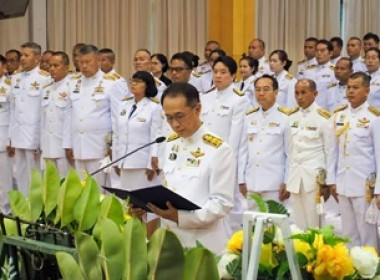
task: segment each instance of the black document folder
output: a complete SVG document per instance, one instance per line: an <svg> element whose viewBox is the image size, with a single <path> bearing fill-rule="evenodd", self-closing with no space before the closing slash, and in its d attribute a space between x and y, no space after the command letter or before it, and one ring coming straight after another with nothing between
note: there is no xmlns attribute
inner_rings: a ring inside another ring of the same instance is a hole
<svg viewBox="0 0 380 280"><path fill-rule="evenodd" d="M136 208L142 208L148 212L152 212L147 206L148 203L151 203L158 207L162 209L167 209L166 202L169 201L176 208L180 210L188 210L188 211L200 209L200 207L188 200L165 187L161 185L155 186L136 190L130 191L119 189L111 188L103 186L104 189L122 199L126 199L129 195L130 201Z"/></svg>

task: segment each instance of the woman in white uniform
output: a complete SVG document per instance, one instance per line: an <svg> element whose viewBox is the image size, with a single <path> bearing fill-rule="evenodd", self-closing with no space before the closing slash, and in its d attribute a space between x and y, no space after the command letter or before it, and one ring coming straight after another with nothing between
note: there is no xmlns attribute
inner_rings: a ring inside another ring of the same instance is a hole
<svg viewBox="0 0 380 280"><path fill-rule="evenodd" d="M242 78L243 79L236 84L236 85L249 99L252 107L257 106L258 106L258 104L255 98L254 91L254 82L256 78L255 75L257 73L259 64L257 60L251 57L247 56L244 55L239 61L239 72Z"/></svg>
<svg viewBox="0 0 380 280"><path fill-rule="evenodd" d="M276 101L278 105L286 107L291 108L297 105L295 98L295 85L297 81L288 71L292 63L288 58L287 53L283 50L275 50L269 55L269 60L270 70L274 73L273 76L277 79L279 86L278 93Z"/></svg>
<svg viewBox="0 0 380 280"><path fill-rule="evenodd" d="M157 93L157 90L154 79L150 73L143 71L138 71L132 77L130 83L133 96L123 100L120 104L113 130L114 136L113 143L114 155L117 159L137 148L155 140L159 136L161 129L160 105L154 97ZM137 152L119 162L118 166L121 176L121 185L122 189L133 190L161 184L161 179L158 170L158 158L157 156L158 144L154 144Z"/></svg>

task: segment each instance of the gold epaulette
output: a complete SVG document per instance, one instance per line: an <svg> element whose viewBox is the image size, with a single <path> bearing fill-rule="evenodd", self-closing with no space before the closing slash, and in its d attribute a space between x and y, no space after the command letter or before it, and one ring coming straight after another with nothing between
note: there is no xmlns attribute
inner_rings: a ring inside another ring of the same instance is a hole
<svg viewBox="0 0 380 280"><path fill-rule="evenodd" d="M294 76L289 73L285 76L285 77L290 80L294 78Z"/></svg>
<svg viewBox="0 0 380 280"><path fill-rule="evenodd" d="M201 75L195 71L193 71L192 74L194 77L199 78L201 77Z"/></svg>
<svg viewBox="0 0 380 280"><path fill-rule="evenodd" d="M317 65L315 64L310 64L312 65L308 65L306 68L307 70L315 68Z"/></svg>
<svg viewBox="0 0 380 280"><path fill-rule="evenodd" d="M205 71L202 71L198 72L198 74L203 75L207 73L212 71L213 70L209 69Z"/></svg>
<svg viewBox="0 0 380 280"><path fill-rule="evenodd" d="M265 63L269 63L269 60L267 59L263 62Z"/></svg>
<svg viewBox="0 0 380 280"><path fill-rule="evenodd" d="M338 107L334 109L334 113L336 113L343 110L347 108L349 106L346 104L344 105L338 106Z"/></svg>
<svg viewBox="0 0 380 280"><path fill-rule="evenodd" d="M10 78L6 78L5 81L5 83L9 86L11 86L11 79Z"/></svg>
<svg viewBox="0 0 380 280"><path fill-rule="evenodd" d="M259 108L257 105L256 107L254 107L246 111L246 115L248 115L252 113L256 112L260 109Z"/></svg>
<svg viewBox="0 0 380 280"><path fill-rule="evenodd" d="M23 71L21 67L19 67L19 68L15 70L12 74L13 75L20 73Z"/></svg>
<svg viewBox="0 0 380 280"><path fill-rule="evenodd" d="M240 89L235 88L233 89L234 93L235 93L239 96L244 96L244 92L239 90Z"/></svg>
<svg viewBox="0 0 380 280"><path fill-rule="evenodd" d="M278 111L279 111L287 115L289 115L289 111L291 111L289 109L283 106L278 106Z"/></svg>
<svg viewBox="0 0 380 280"><path fill-rule="evenodd" d="M304 59L300 61L299 60L298 64L301 64L305 62L307 60Z"/></svg>
<svg viewBox="0 0 380 280"><path fill-rule="evenodd" d="M78 72L80 73L73 74L71 77L72 81L73 80L81 78L82 74L83 73Z"/></svg>
<svg viewBox="0 0 380 280"><path fill-rule="evenodd" d="M76 67L70 66L68 72L69 74L70 72L70 74L75 72L76 69L74 68Z"/></svg>
<svg viewBox="0 0 380 280"><path fill-rule="evenodd" d="M156 86L161 86L162 82L157 78L153 76L156 84Z"/></svg>
<svg viewBox="0 0 380 280"><path fill-rule="evenodd" d="M107 80L117 81L115 80L117 80L117 77L112 74L103 74L103 78Z"/></svg>
<svg viewBox="0 0 380 280"><path fill-rule="evenodd" d="M380 110L377 108L373 106L369 106L368 109L368 110L376 116L378 116L376 117L380 116Z"/></svg>
<svg viewBox="0 0 380 280"><path fill-rule="evenodd" d="M214 136L210 134L207 134L203 135L203 140L205 143L210 145L216 148L218 148L223 142L223 140L221 138Z"/></svg>
<svg viewBox="0 0 380 280"><path fill-rule="evenodd" d="M129 101L133 99L135 97L131 96L128 96L130 97L125 97L120 101Z"/></svg>
<svg viewBox="0 0 380 280"><path fill-rule="evenodd" d="M330 65L329 68L334 71L335 70L335 66L334 65Z"/></svg>
<svg viewBox="0 0 380 280"><path fill-rule="evenodd" d="M175 140L179 138L179 137L177 133L173 133L167 138L167 142L170 142Z"/></svg>
<svg viewBox="0 0 380 280"><path fill-rule="evenodd" d="M328 89L336 86L338 84L336 83L332 83L328 85L327 86Z"/></svg>
<svg viewBox="0 0 380 280"><path fill-rule="evenodd" d="M295 106L295 107L288 109L288 114L289 116L298 111L299 110L299 106Z"/></svg>
<svg viewBox="0 0 380 280"><path fill-rule="evenodd" d="M216 88L214 87L211 88L204 93L208 93L214 90Z"/></svg>
<svg viewBox="0 0 380 280"><path fill-rule="evenodd" d="M327 119L329 119L331 117L331 113L328 111L322 108L318 108L317 110L318 114Z"/></svg>
<svg viewBox="0 0 380 280"><path fill-rule="evenodd" d="M161 102L157 99L158 98L152 97L148 98L155 103L157 103L157 104Z"/></svg>
<svg viewBox="0 0 380 280"><path fill-rule="evenodd" d="M119 73L115 72L113 72L112 75L116 77L118 79L120 79L122 77Z"/></svg>
<svg viewBox="0 0 380 280"><path fill-rule="evenodd" d="M53 84L53 81L50 82L43 86L43 88L46 88Z"/></svg>
<svg viewBox="0 0 380 280"><path fill-rule="evenodd" d="M38 72L39 74L43 76L47 77L51 76L49 75L51 74L45 71L40 69Z"/></svg>

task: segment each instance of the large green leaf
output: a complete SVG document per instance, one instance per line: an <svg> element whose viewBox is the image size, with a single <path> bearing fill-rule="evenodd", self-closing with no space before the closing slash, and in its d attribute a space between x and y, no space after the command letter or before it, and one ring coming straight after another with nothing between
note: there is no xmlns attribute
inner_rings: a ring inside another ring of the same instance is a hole
<svg viewBox="0 0 380 280"><path fill-rule="evenodd" d="M28 221L31 219L31 212L30 205L28 201L24 195L20 192L15 190L12 190L8 192L10 200L10 204L12 215Z"/></svg>
<svg viewBox="0 0 380 280"><path fill-rule="evenodd" d="M99 253L99 249L94 239L90 236L86 234L78 231L75 235L75 243L78 253L79 261L81 269L83 274L87 280L102 280L103 278L100 257Z"/></svg>
<svg viewBox="0 0 380 280"><path fill-rule="evenodd" d="M268 211L269 213L278 214L284 214L289 215L289 214L287 210L284 205L276 201L272 200L267 200L266 203L268 207Z"/></svg>
<svg viewBox="0 0 380 280"><path fill-rule="evenodd" d="M123 274L125 261L125 247L120 245L123 244L123 237L121 232L119 228L112 220L106 218L101 221L101 249L102 255L106 258L103 262L103 267L106 275L106 279L119 280L121 279ZM134 257L138 260L141 256L137 253ZM138 256L138 258L135 257Z"/></svg>
<svg viewBox="0 0 380 280"><path fill-rule="evenodd" d="M57 260L59 268L59 269L64 280L74 280L72 279L80 280L84 280L83 276L82 276L80 268L73 256L65 252L57 252L56 255Z"/></svg>
<svg viewBox="0 0 380 280"><path fill-rule="evenodd" d="M90 229L95 223L97 219L99 212L100 205L99 190L98 186L96 182L92 177L88 177L86 181L86 185L83 190L80 196L76 202L74 208L74 217L77 222L79 226L78 230L84 231Z"/></svg>
<svg viewBox="0 0 380 280"><path fill-rule="evenodd" d="M184 254L182 246L176 235L172 232L159 227L152 236L148 244L148 280L154 280L181 279L183 274L184 258Z"/></svg>
<svg viewBox="0 0 380 280"><path fill-rule="evenodd" d="M39 171L35 169L31 169L31 181L29 194L29 198L31 210L31 221L35 222L40 216L43 208L42 199L42 179L41 175Z"/></svg>
<svg viewBox="0 0 380 280"><path fill-rule="evenodd" d="M147 279L147 254L146 233L141 221L135 218L131 218L124 226L124 238L125 246L124 244L125 252L125 268L123 276L123 280L143 280ZM140 256L137 259L136 256Z"/></svg>
<svg viewBox="0 0 380 280"><path fill-rule="evenodd" d="M123 207L120 201L113 195L107 195L101 202L99 214L97 222L94 227L93 232L93 234L99 241L100 237L100 222L102 218L108 218L115 222L117 224L121 226L124 224L124 212Z"/></svg>
<svg viewBox="0 0 380 280"><path fill-rule="evenodd" d="M60 187L60 176L58 171L56 167L52 162L48 161L46 161L46 168L44 174L44 179L42 187L42 201L44 205L45 216L49 216L51 212L57 205L57 197Z"/></svg>
<svg viewBox="0 0 380 280"><path fill-rule="evenodd" d="M250 194L249 197L255 201L258 207L258 209L259 211L264 213L268 213L268 206L264 201L260 195L256 194Z"/></svg>
<svg viewBox="0 0 380 280"><path fill-rule="evenodd" d="M185 260L185 264L183 274L183 280L196 280L198 279L217 280L219 279L217 267L213 253L208 250L204 248L194 248L187 254Z"/></svg>
<svg viewBox="0 0 380 280"><path fill-rule="evenodd" d="M58 214L61 218L61 227L70 224L74 219L74 207L77 200L81 193L82 189L80 178L74 169L70 168L70 169L59 191L57 210Z"/></svg>

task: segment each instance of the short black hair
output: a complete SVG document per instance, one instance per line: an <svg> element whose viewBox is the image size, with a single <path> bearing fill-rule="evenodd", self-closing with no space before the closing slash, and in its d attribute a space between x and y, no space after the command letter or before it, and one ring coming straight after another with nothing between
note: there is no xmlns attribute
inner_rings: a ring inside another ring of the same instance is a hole
<svg viewBox="0 0 380 280"><path fill-rule="evenodd" d="M49 54L53 55L54 51L50 50L45 50L42 54L42 55Z"/></svg>
<svg viewBox="0 0 380 280"><path fill-rule="evenodd" d="M254 84L256 87L257 82L262 79L269 79L273 82L272 83L273 90L278 90L279 86L277 79L270 75L266 74L264 74L264 75L255 80Z"/></svg>
<svg viewBox="0 0 380 280"><path fill-rule="evenodd" d="M179 60L183 61L186 65L188 69L192 69L193 67L193 62L191 56L183 52L177 52L179 53L175 53L171 58L170 62L172 62L174 60Z"/></svg>
<svg viewBox="0 0 380 280"><path fill-rule="evenodd" d="M337 61L336 65L339 61L345 61L349 63L349 68L352 69L353 69L353 63L351 59L347 57L342 57Z"/></svg>
<svg viewBox="0 0 380 280"><path fill-rule="evenodd" d="M362 42L360 38L355 36L351 36L353 37L350 37L348 41L355 40L359 41L361 46Z"/></svg>
<svg viewBox="0 0 380 280"><path fill-rule="evenodd" d="M82 47L79 52L82 55L86 55L91 53L97 55L98 55L98 48L96 46L92 45L86 45Z"/></svg>
<svg viewBox="0 0 380 280"><path fill-rule="evenodd" d="M356 72L352 73L349 77L349 79L356 79L361 78L362 80L362 84L366 87L370 87L370 83L371 77L365 73L361 71Z"/></svg>
<svg viewBox="0 0 380 280"><path fill-rule="evenodd" d="M258 60L255 59L251 57L244 54L243 55L242 57L239 61L239 62L243 61L243 60L248 62L249 67L253 68L252 75L255 75L256 74L258 70L259 64Z"/></svg>
<svg viewBox="0 0 380 280"><path fill-rule="evenodd" d="M288 55L284 50L276 50L272 51L269 57L269 58L275 54L277 54L281 62L285 62L284 70L288 71L292 64L292 62L293 61L289 60Z"/></svg>
<svg viewBox="0 0 380 280"><path fill-rule="evenodd" d="M155 81L153 77L149 72L143 71L138 71L133 74L132 79L139 79L143 81L146 84L145 97L152 97L156 96L158 91L156 86Z"/></svg>
<svg viewBox="0 0 380 280"><path fill-rule="evenodd" d="M213 40L209 40L208 42L207 40L206 46L211 44L215 44L219 46L217 47L220 48L220 43L217 41Z"/></svg>
<svg viewBox="0 0 380 280"><path fill-rule="evenodd" d="M377 53L379 60L380 58L380 50L376 47L372 47L368 49L365 53L366 54L370 51L375 51Z"/></svg>
<svg viewBox="0 0 380 280"><path fill-rule="evenodd" d="M53 52L52 55L53 56L57 56L61 57L63 64L67 66L70 65L70 61L69 57L65 52L61 51L55 51L57 52Z"/></svg>
<svg viewBox="0 0 380 280"><path fill-rule="evenodd" d="M41 55L41 46L38 44L34 42L27 42L23 44L22 43L21 48L29 48L33 50L35 54L40 55Z"/></svg>
<svg viewBox="0 0 380 280"><path fill-rule="evenodd" d="M323 44L327 46L328 51L333 51L333 46L331 42L325 39L321 39L320 41L319 39L316 45L316 46L320 44Z"/></svg>
<svg viewBox="0 0 380 280"><path fill-rule="evenodd" d="M163 66L162 71L163 73L167 72L168 68L169 70L168 60L166 56L164 54L160 53L156 53L152 55L151 58L156 57L160 62Z"/></svg>
<svg viewBox="0 0 380 280"><path fill-rule="evenodd" d="M2 55L0 53L0 63L3 65L7 64L6 63L6 58Z"/></svg>
<svg viewBox="0 0 380 280"><path fill-rule="evenodd" d="M200 101L199 93L197 89L192 85L188 83L182 82L175 82L177 83L173 83L166 88L162 96L161 101L162 106L166 97L170 97L174 98L175 97L184 96L186 99L186 105L189 107L193 107L197 105Z"/></svg>
<svg viewBox="0 0 380 280"><path fill-rule="evenodd" d="M261 43L259 44L261 44L263 49L265 49L265 43L262 39L258 38L256 38L251 41L257 41Z"/></svg>
<svg viewBox="0 0 380 280"><path fill-rule="evenodd" d="M104 54L108 55L109 58L112 63L114 63L116 58L115 54L113 50L109 48L103 48L99 50L99 54Z"/></svg>
<svg viewBox="0 0 380 280"><path fill-rule="evenodd" d="M9 49L11 50L6 51L5 55L9 54L10 53L16 53L17 57L18 60L20 60L21 56L21 52L19 50L13 49Z"/></svg>
<svg viewBox="0 0 380 280"><path fill-rule="evenodd" d="M305 39L305 42L312 42L317 43L318 41L319 40L315 37L307 37L309 38Z"/></svg>
<svg viewBox="0 0 380 280"><path fill-rule="evenodd" d="M372 39L378 44L380 43L380 40L378 35L370 32L369 32L365 34L363 38L363 42L364 41Z"/></svg>
<svg viewBox="0 0 380 280"><path fill-rule="evenodd" d="M299 79L296 83L296 85L301 82L307 82L308 84L309 90L314 91L318 90L317 89L317 87L315 81L311 79L306 78L303 78Z"/></svg>
<svg viewBox="0 0 380 280"><path fill-rule="evenodd" d="M335 42L340 48L343 48L343 40L339 37L332 37L330 40L331 43Z"/></svg>
<svg viewBox="0 0 380 280"><path fill-rule="evenodd" d="M218 64L219 62L223 64L228 68L231 75L236 74L237 70L237 64L235 60L232 57L228 56L220 56L214 61L213 68L214 68L217 62Z"/></svg>
<svg viewBox="0 0 380 280"><path fill-rule="evenodd" d="M214 53L218 53L218 56L226 56L226 52L222 49L216 49L210 52L210 56Z"/></svg>

